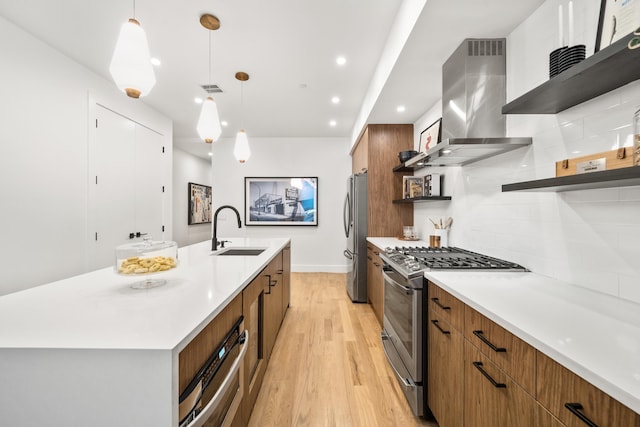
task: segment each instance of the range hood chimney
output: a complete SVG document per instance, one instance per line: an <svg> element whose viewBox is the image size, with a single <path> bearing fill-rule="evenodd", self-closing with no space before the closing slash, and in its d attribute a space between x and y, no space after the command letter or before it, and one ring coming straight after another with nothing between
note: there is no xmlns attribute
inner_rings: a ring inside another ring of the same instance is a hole
<svg viewBox="0 0 640 427"><path fill-rule="evenodd" d="M506 38L498 39L465 39L443 65L442 130L442 141L427 151L407 161L405 165L409 167L436 166L458 166L467 164L532 144L532 138L506 138L506 118L501 111L502 107L506 102Z"/></svg>

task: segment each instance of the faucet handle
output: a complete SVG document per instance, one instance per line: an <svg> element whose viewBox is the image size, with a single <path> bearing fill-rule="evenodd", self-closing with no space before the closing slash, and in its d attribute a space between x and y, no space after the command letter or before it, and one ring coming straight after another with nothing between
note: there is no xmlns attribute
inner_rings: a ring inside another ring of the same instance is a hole
<svg viewBox="0 0 640 427"><path fill-rule="evenodd" d="M225 243L226 242L230 243L232 241L226 240L222 240L217 242L219 243L221 248L223 248L226 246L224 245Z"/></svg>

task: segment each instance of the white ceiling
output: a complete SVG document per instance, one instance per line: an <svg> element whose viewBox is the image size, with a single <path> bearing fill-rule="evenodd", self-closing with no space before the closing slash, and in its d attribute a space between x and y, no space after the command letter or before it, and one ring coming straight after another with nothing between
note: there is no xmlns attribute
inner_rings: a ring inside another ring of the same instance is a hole
<svg viewBox="0 0 640 427"><path fill-rule="evenodd" d="M212 33L212 83L218 84L225 92L215 95L221 118L229 123L221 136L232 138L240 128L246 129L249 137L351 137L354 125L402 0L239 0L218 2L199 0L136 0L135 16L146 31L152 55L160 59L163 65L156 67L157 85L142 101L173 119L175 145L206 158L207 145L199 141L195 128L200 107L193 98L206 96L200 85L209 83L209 32L199 25L200 14L211 13L221 20L221 29ZM441 97L441 65L465 37L504 37L539 6L544 0L428 0L368 119L367 123L413 123ZM121 24L133 15L133 0L0 0L0 14L93 71L110 80L108 66ZM243 104L241 108L241 84L233 77L237 71L246 71L251 77L243 86ZM338 55L344 55L348 62L342 68L334 62ZM395 109L399 104L406 105L406 112L400 115ZM331 104L332 96L340 96L340 104ZM328 126L331 119L338 123L335 127Z"/></svg>

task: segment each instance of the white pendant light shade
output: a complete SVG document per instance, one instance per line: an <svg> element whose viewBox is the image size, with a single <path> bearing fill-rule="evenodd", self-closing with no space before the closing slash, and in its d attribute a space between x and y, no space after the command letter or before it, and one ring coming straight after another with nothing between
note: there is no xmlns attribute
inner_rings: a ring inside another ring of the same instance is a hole
<svg viewBox="0 0 640 427"><path fill-rule="evenodd" d="M212 97L208 97L203 103L196 129L200 137L207 143L211 143L219 138L222 132L216 103Z"/></svg>
<svg viewBox="0 0 640 427"><path fill-rule="evenodd" d="M150 54L146 35L139 22L134 19L130 19L127 23L123 24L114 50L109 70L118 88L123 91L129 96L133 98L137 98L147 95L156 83L153 67L150 61Z"/></svg>
<svg viewBox="0 0 640 427"><path fill-rule="evenodd" d="M247 135L244 130L240 130L237 134L234 149L234 155L239 162L242 163L246 162L249 158L251 154Z"/></svg>

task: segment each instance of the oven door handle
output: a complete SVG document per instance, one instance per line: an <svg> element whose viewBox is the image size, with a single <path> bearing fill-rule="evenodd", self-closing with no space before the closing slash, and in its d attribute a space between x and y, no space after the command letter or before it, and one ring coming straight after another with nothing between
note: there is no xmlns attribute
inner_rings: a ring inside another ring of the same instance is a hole
<svg viewBox="0 0 640 427"><path fill-rule="evenodd" d="M395 373L395 374L399 381L401 381L404 386L408 388L415 387L415 384L401 375L397 369L393 364L394 363L389 363ZM383 332L381 334L381 340L384 341L391 340L391 337L387 333ZM389 362L391 359L385 345L384 346L384 342L382 346L386 357Z"/></svg>
<svg viewBox="0 0 640 427"><path fill-rule="evenodd" d="M391 278L383 269L383 275L386 281L390 284L407 292L408 293L413 293L414 289L404 286Z"/></svg>
<svg viewBox="0 0 640 427"><path fill-rule="evenodd" d="M249 332L245 329L244 334L244 343L242 344L242 348L238 356L232 365L230 370L211 400L207 404L203 410L194 418L192 422L183 427L202 427L216 408L232 384L233 378L239 371L248 347ZM242 384L239 385L242 389Z"/></svg>

